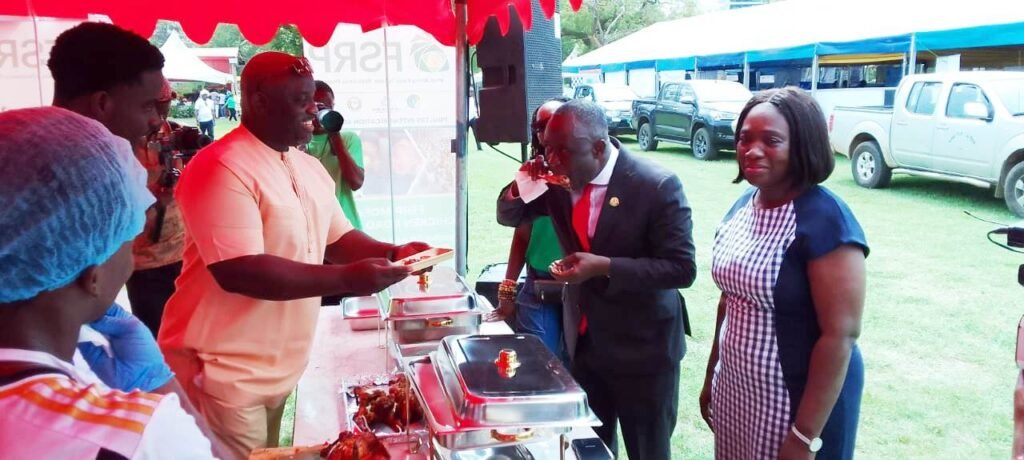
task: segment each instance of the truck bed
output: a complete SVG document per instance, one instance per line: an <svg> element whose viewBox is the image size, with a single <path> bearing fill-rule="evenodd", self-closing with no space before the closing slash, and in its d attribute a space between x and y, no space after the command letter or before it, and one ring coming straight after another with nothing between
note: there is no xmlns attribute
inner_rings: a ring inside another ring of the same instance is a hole
<svg viewBox="0 0 1024 460"><path fill-rule="evenodd" d="M880 144L881 148L886 149L888 144L890 124L894 113L892 106L849 106L847 107L836 107L828 117L830 141L835 151L846 156L850 156L855 136L861 133L868 133Z"/></svg>
<svg viewBox="0 0 1024 460"><path fill-rule="evenodd" d="M893 113L893 106L882 106L838 106L833 109L836 111L845 111L866 112L889 113Z"/></svg>

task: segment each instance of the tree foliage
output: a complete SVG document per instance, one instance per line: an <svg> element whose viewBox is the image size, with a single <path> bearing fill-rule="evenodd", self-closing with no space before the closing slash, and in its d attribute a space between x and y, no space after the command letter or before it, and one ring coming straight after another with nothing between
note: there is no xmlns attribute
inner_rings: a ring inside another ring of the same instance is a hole
<svg viewBox="0 0 1024 460"><path fill-rule="evenodd" d="M183 31L179 23L171 21L159 21L150 41L156 46L163 46L171 32L177 32L189 47L238 47L239 69L254 55L262 51L279 51L298 56L303 55L303 40L297 28L292 25L281 25L272 41L263 46L256 46L246 40L236 25L232 24L219 24L210 41L203 45L199 45L189 39Z"/></svg>
<svg viewBox="0 0 1024 460"><path fill-rule="evenodd" d="M697 0L585 0L579 12L573 12L567 0L559 0L559 9L562 13L561 18L563 58L580 55L605 45L615 40L660 21L694 15L698 13Z"/></svg>

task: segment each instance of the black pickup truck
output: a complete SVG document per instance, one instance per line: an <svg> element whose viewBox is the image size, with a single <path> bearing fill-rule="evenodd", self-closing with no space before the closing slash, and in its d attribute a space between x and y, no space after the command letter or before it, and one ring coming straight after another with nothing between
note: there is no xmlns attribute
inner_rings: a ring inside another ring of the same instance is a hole
<svg viewBox="0 0 1024 460"><path fill-rule="evenodd" d="M587 99L599 105L604 110L609 129L609 134L615 136L623 134L630 134L634 132L630 122L632 114L632 104L639 97L632 89L625 85L621 85L605 83L595 83L591 84L583 84L576 87L573 95L573 99Z"/></svg>
<svg viewBox="0 0 1024 460"><path fill-rule="evenodd" d="M643 150L648 151L656 149L659 141L689 144L694 156L702 161L715 159L720 149L734 149L734 124L743 106L753 95L740 83L721 80L689 80L684 82L663 84L657 99L640 99L633 101L631 126L637 130L637 140Z"/></svg>

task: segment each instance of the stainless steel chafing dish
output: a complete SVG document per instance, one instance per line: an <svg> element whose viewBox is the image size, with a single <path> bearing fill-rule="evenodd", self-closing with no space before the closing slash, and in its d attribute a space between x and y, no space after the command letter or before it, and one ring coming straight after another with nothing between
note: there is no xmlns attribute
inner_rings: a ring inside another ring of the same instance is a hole
<svg viewBox="0 0 1024 460"><path fill-rule="evenodd" d="M421 356L435 349L439 340L450 335L478 333L484 312L489 310L488 306L453 269L446 267L437 267L424 277L411 276L381 292L381 317L388 322L390 347L400 356Z"/></svg>
<svg viewBox="0 0 1024 460"><path fill-rule="evenodd" d="M372 296L348 297L343 299L341 305L343 316L348 322L351 329L356 331L377 329L381 326L380 309L380 300L378 296L374 295Z"/></svg>
<svg viewBox="0 0 1024 460"><path fill-rule="evenodd" d="M563 424L589 418L590 412L586 394L561 363L535 335L481 335L464 337L450 337L442 340L436 363L444 389L457 413L465 419L474 420L483 425L529 424L548 423Z"/></svg>
<svg viewBox="0 0 1024 460"><path fill-rule="evenodd" d="M391 286L382 292L381 314L383 318L393 320L446 316L473 313L477 307L477 301L475 293L455 270L449 267L435 267L433 271L421 276L411 276Z"/></svg>
<svg viewBox="0 0 1024 460"><path fill-rule="evenodd" d="M410 377L414 391L424 408L429 434L439 446L454 451L487 448L535 441L567 433L577 426L596 426L601 424L590 410L585 393L559 361L536 336L527 335L452 336L442 339L436 351L425 357L404 359L403 364Z"/></svg>

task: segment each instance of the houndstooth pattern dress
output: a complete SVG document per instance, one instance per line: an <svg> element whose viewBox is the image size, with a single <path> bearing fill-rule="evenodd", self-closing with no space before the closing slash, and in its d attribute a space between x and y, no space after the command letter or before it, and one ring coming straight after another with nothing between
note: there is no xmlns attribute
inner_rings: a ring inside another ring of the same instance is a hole
<svg viewBox="0 0 1024 460"><path fill-rule="evenodd" d="M790 403L779 361L779 348L776 341L773 292L785 252L795 237L796 221L792 202L774 209L758 209L752 199L718 228L714 245L712 266L714 280L726 295L726 317L723 322L719 347L719 361L714 378L713 407L716 438L716 457L722 459L754 459L774 457L786 433L790 417Z"/></svg>
<svg viewBox="0 0 1024 460"><path fill-rule="evenodd" d="M807 262L823 255L843 244L852 244L867 249L862 230L843 202L822 187L814 187L796 199L777 208L763 209L756 205L754 188L744 194L718 227L713 247L712 272L714 280L725 296L725 314L719 337L719 358L714 375L711 406L714 426L716 459L775 459L782 442L790 429L808 372L811 349L820 334L806 273ZM852 454L863 374L859 352L855 349L848 379L830 421L836 434L828 434L829 458L849 458Z"/></svg>

